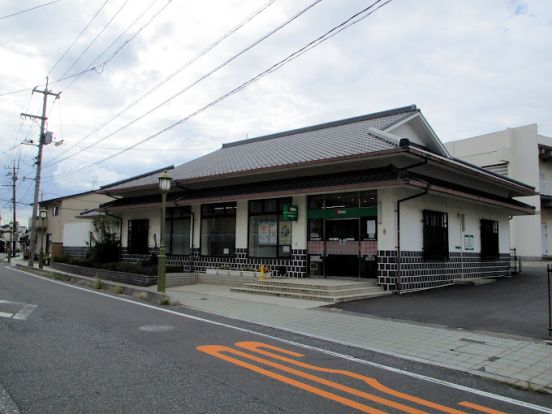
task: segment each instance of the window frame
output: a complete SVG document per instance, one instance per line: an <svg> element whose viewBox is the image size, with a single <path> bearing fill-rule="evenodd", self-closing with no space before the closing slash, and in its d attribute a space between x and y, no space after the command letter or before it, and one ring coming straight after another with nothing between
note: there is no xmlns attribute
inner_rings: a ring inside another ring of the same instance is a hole
<svg viewBox="0 0 552 414"><path fill-rule="evenodd" d="M291 221L283 220L283 209L284 205L292 205L293 201L292 197L284 197L282 198L275 198L265 199L249 200L248 205L247 235L248 257L255 259L290 259L292 256L292 243L288 244L280 244L280 223L283 222L292 223ZM276 249L276 256L253 256L251 253L251 218L256 216L276 216L277 238L276 245L272 246ZM251 205L255 203L262 203L262 208L259 210L252 213ZM280 253L282 246L289 246L289 254L285 255ZM272 202L276 202L276 210L271 210L267 208ZM293 237L293 232L290 236Z"/></svg>
<svg viewBox="0 0 552 414"><path fill-rule="evenodd" d="M199 251L200 257L219 257L221 258L236 257L236 245L235 247L237 229L236 231L237 217L237 202L210 203L200 205L200 219L199 238L200 242ZM228 254L216 255L208 253L209 254L203 254L203 228L204 224L202 220L212 218L221 218L224 217L234 217L234 242L233 251ZM222 214L215 214L214 212L216 207L221 207L225 207ZM207 212L208 208L212 211Z"/></svg>
<svg viewBox="0 0 552 414"><path fill-rule="evenodd" d="M423 252L422 256L425 261L448 261L450 253L449 248L449 236L448 213L432 210L423 210Z"/></svg>
<svg viewBox="0 0 552 414"><path fill-rule="evenodd" d="M166 245L165 240L164 242L166 250L166 254L173 256L190 256L192 251L191 242L191 229L192 225L191 214L191 206L181 207L171 208L167 209L167 213L165 223L165 229L166 235L169 235L169 246ZM175 221L184 221L189 220L189 230L188 235L189 241L187 249L188 249L188 253L182 254L177 254L173 253L173 232Z"/></svg>

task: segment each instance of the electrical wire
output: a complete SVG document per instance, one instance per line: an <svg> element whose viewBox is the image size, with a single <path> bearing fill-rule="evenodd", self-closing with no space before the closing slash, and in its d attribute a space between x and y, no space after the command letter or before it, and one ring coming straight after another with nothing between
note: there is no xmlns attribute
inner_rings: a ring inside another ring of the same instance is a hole
<svg viewBox="0 0 552 414"><path fill-rule="evenodd" d="M62 0L55 0L27 9L4 16L0 17L0 21L17 15L35 10L39 8L45 7L52 4L60 2Z"/></svg>
<svg viewBox="0 0 552 414"><path fill-rule="evenodd" d="M97 56L87 67L76 76L72 77L72 81L63 89L66 90L84 74L90 72L94 68L98 68L102 71L106 63L114 57L113 55L108 61L103 62L99 65L93 66L102 56L106 54L108 50L112 48L140 19L152 8L154 4L160 0L153 0L131 24L126 27L124 31L120 33L118 37ZM127 40L123 46L120 49L126 45L131 40ZM165 6L166 7L172 0L169 0ZM147 24L151 23L151 20L147 23Z"/></svg>
<svg viewBox="0 0 552 414"><path fill-rule="evenodd" d="M49 82L50 86L57 83L74 78L78 78L87 73L95 71L96 72L102 72L105 65L114 58L115 54L107 60L97 65L90 67L90 65L85 69L67 76L63 76L58 79ZM107 52L130 28L136 21L140 19L151 6L159 0L154 0L151 4L124 32L102 52L97 59ZM0 97L22 93L33 89L34 87L28 87L0 93ZM54 69L68 51L73 45L72 44L58 60L50 70L48 74ZM85 28L73 43L77 42L76 41L85 30ZM42 87L46 84L40 84L35 87ZM127 40L125 46L131 40ZM119 48L117 54L123 48ZM70 82L65 89L72 84ZM173 0L169 0L168 3L169 3ZM97 13L99 13L100 9Z"/></svg>
<svg viewBox="0 0 552 414"><path fill-rule="evenodd" d="M130 0L125 0L121 6L117 10L110 19L89 43L80 54L73 62L65 71L60 77L65 77L69 72L80 60L89 49L111 24L120 13L125 6L127 5Z"/></svg>
<svg viewBox="0 0 552 414"><path fill-rule="evenodd" d="M132 120L100 139L82 148L73 154L62 158L44 165L44 169L50 167L75 156L80 153L104 141L134 124L162 107L181 95L229 64L236 59L288 25L312 8L323 0L316 0L291 17L268 32L260 38L256 40L236 54L231 57L181 90L138 117Z"/></svg>
<svg viewBox="0 0 552 414"><path fill-rule="evenodd" d="M377 0L369 6L356 13L338 25L323 34L270 67L242 84L183 118L171 124L165 128L116 153L95 162L87 164L77 169L48 177L50 180L57 177L63 177L71 175L114 158L136 147L161 135L173 128L183 123L229 97L241 91L265 76L278 70L290 62L321 44L344 30L365 19L392 1L388 0L376 7L377 4L382 2L382 0Z"/></svg>
<svg viewBox="0 0 552 414"><path fill-rule="evenodd" d="M54 64L50 69L47 74L48 77L55 68L72 48L76 43L82 36L105 7L109 0L105 0L105 1L96 12L86 25L72 42Z"/></svg>
<svg viewBox="0 0 552 414"><path fill-rule="evenodd" d="M54 161L70 151L82 143L88 138L99 131L132 108L148 96L171 80L180 73L214 48L223 41L248 23L260 14L275 2L277 0L270 0L238 24L210 44L168 76L156 84L120 111L96 128L81 138L67 149L63 151L43 166L47 168Z"/></svg>

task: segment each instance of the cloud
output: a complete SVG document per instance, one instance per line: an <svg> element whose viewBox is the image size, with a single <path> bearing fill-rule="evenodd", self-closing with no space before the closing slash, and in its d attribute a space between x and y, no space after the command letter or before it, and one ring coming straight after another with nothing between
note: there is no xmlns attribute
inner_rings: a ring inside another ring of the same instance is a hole
<svg viewBox="0 0 552 414"><path fill-rule="evenodd" d="M54 90L63 89L62 99L52 107L48 127L66 142L61 147L46 147L44 157L46 162L76 144L78 149L100 139L140 116L144 118L103 142L62 163L44 169L44 191L57 194L68 194L89 189L95 176L97 184L104 184L170 164L179 164L218 148L222 143L416 103L444 141L456 139L528 123L539 123L539 133L552 136L552 121L549 117L552 85L545 81L552 72L552 57L549 52L552 35L552 11L547 0L517 1L487 0L405 2L394 1L360 23L348 29L281 69L215 106L121 156L68 177L59 175L110 155L153 134L188 115L267 68L362 8L357 1L321 2L290 25L150 115L143 114L186 87L307 5L289 0L278 0L234 35L146 97L139 99L145 92L174 73L198 53L261 6L262 1L246 0L196 3L172 1L163 12L118 54L100 73L89 72L66 90L67 82L52 85ZM0 93L42 83L48 71L98 9L100 3L74 0L8 19L0 25ZM19 112L26 111L30 93L0 97L0 152L9 149L17 139L37 136L37 126L26 121L20 134ZM87 67L152 1L132 0L71 71ZM54 71L53 78L62 74L125 1L112 0ZM35 147L25 146L22 150L21 174L32 178ZM138 102L121 116L88 138L90 133L139 98ZM40 114L42 95L34 94L28 112ZM4 163L18 157L12 150L1 155ZM13 5L1 4L0 14L12 12ZM146 21L146 17L122 38L126 39ZM158 10L167 2L159 0L152 9ZM17 7L26 8L31 1L20 1ZM24 201L33 199L29 189Z"/></svg>

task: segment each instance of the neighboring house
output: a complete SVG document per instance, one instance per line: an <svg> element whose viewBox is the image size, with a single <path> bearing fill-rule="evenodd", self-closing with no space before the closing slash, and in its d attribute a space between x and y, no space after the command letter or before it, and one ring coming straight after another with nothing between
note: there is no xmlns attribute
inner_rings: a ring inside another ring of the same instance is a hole
<svg viewBox="0 0 552 414"><path fill-rule="evenodd" d="M39 206L47 208L47 217L44 222L44 228L43 230L41 218L37 218L37 233L36 254L40 251L41 243L44 243L44 250L46 254L51 254L53 257L65 254L76 256L82 256L86 254L91 231L93 230L91 220L83 220L80 215L86 211L95 209L101 204L113 200L113 198L105 195L95 193L95 191L80 193L43 201L39 202Z"/></svg>
<svg viewBox="0 0 552 414"><path fill-rule="evenodd" d="M453 284L455 280L509 275L510 269L509 216L534 214L532 207L512 198L536 195L533 187L452 158L416 105L225 144L218 150L171 169L172 187L168 195L165 240L169 264L184 266L185 271L203 272L210 268L227 267L242 269L267 265L278 275L285 277L316 277L377 278L379 285L389 290L409 291ZM158 187L158 172L104 186L98 192L118 198L101 206L100 210L119 217L122 222L122 243L125 260L138 260L157 252L159 244L161 198Z"/></svg>
<svg viewBox="0 0 552 414"><path fill-rule="evenodd" d="M544 256L552 256L552 233L549 238L549 231L552 231L552 138L540 135L536 124L502 130L483 135L446 143L447 148L451 154L460 159L482 167L488 170L528 184L540 190L540 194L516 199L535 207L535 216L513 217L511 221L511 245L521 257L531 259L539 259Z"/></svg>
<svg viewBox="0 0 552 414"><path fill-rule="evenodd" d="M0 252L6 252L9 244L11 242L16 251L19 249L19 240L21 235L25 233L26 229L24 226L20 226L16 221L16 227L17 229L14 236L11 229L11 225L4 225L0 226Z"/></svg>

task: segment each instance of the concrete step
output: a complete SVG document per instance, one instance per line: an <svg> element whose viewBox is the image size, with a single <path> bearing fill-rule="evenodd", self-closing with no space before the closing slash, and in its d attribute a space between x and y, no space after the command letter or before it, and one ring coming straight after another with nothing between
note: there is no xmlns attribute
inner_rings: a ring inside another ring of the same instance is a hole
<svg viewBox="0 0 552 414"><path fill-rule="evenodd" d="M373 287L378 287L376 279L359 282L337 281L332 281L332 284L325 283L324 280L314 280L304 281L300 279L296 280L282 279L266 279L264 280L258 280L253 283L265 286L282 287L293 287L309 289L316 289L321 290L336 291L350 289L368 288Z"/></svg>
<svg viewBox="0 0 552 414"><path fill-rule="evenodd" d="M306 294L322 296L343 296L367 293L373 293L382 291L382 288L378 286L365 286L361 287L355 286L356 287L347 286L339 287L339 289L321 289L317 287L302 285L268 285L261 282L256 282L254 283L246 283L243 287L251 289L274 292L284 292L302 294Z"/></svg>
<svg viewBox="0 0 552 414"><path fill-rule="evenodd" d="M306 300L319 301L329 303L336 303L352 301L384 296L392 294L392 292L382 290L373 292L359 293L350 295L336 296L319 295L315 294L274 291L251 288L245 287L240 288L232 288L231 292L281 297L292 298Z"/></svg>

